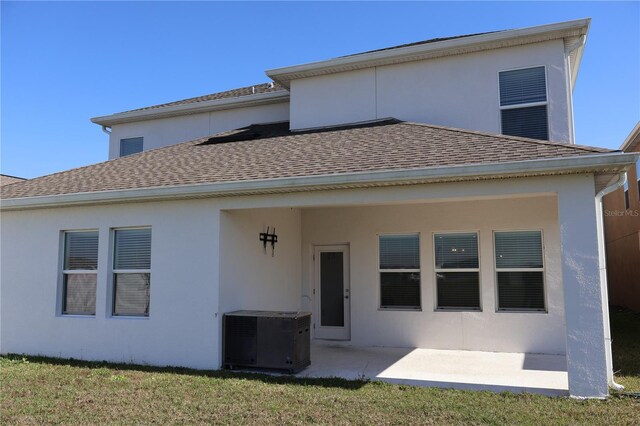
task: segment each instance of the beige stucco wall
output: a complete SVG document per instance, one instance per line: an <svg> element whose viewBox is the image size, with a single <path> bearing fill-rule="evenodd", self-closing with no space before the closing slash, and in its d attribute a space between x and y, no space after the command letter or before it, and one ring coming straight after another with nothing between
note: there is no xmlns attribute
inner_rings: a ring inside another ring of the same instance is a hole
<svg viewBox="0 0 640 426"><path fill-rule="evenodd" d="M318 209L305 209L302 214L304 259L303 268L303 293L311 296L314 285L313 264L310 260L313 246L318 244L346 243L350 245L351 293L351 344L358 345L411 347L492 351L547 353L565 353L564 305L559 254L559 233L556 198L551 196L533 198L429 203L425 204ZM492 231L497 230L519 230L524 229L542 229L545 243L545 285L548 313L518 313L496 312L496 291ZM447 312L435 310L435 280L433 246L433 232L475 231L479 232L481 295L482 312ZM421 278L422 310L418 312L385 310L379 310L379 291L377 235L381 233L411 233L420 232ZM315 308L304 301L307 309Z"/></svg>
<svg viewBox="0 0 640 426"><path fill-rule="evenodd" d="M571 138L572 117L570 111L565 62L564 47L562 39L521 46L452 56L294 80L291 83L291 128L296 129L332 125L392 117L403 120L489 132L496 134L501 133L499 101L498 72L511 69L546 65L548 93L549 134L550 140L568 142Z"/></svg>

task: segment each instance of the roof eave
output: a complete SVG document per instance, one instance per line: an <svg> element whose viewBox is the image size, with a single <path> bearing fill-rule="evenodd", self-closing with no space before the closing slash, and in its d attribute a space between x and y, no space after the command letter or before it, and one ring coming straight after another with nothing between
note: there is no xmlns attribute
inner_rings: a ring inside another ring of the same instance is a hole
<svg viewBox="0 0 640 426"><path fill-rule="evenodd" d="M489 49L525 44L542 41L586 35L589 28L590 18L575 20L520 29L496 32L452 39L418 45L396 48L298 65L267 70L266 73L271 79L289 89L291 80L295 79L379 66L472 52Z"/></svg>
<svg viewBox="0 0 640 426"><path fill-rule="evenodd" d="M621 151L627 152L633 149L640 144L640 120L638 122L622 144L620 148Z"/></svg>
<svg viewBox="0 0 640 426"><path fill-rule="evenodd" d="M91 118L92 123L104 126L109 126L126 123L172 117L176 116L208 112L229 109L248 107L269 104L281 103L289 101L289 92L285 90L281 90L272 92L229 98L183 104L119 113Z"/></svg>
<svg viewBox="0 0 640 426"><path fill-rule="evenodd" d="M530 160L512 162L380 171L256 180L171 186L66 194L1 200L0 209L4 211L13 210L122 202L156 201L160 200L282 193L316 190L325 190L347 188L361 188L457 181L469 181L486 179L529 176L604 172L613 173L622 171L636 162L640 154L616 152L612 153L588 155L577 157Z"/></svg>

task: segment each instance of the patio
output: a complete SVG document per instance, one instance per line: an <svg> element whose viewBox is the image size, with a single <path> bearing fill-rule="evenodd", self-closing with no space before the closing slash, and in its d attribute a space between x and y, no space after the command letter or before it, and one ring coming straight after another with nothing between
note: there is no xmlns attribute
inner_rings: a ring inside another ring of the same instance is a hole
<svg viewBox="0 0 640 426"><path fill-rule="evenodd" d="M360 379L418 386L478 390L521 392L526 392L550 395L568 395L568 382L565 356L555 355L424 349L346 346L335 342L324 342L314 341L311 347L311 365L296 375L298 377L338 377L348 379Z"/></svg>

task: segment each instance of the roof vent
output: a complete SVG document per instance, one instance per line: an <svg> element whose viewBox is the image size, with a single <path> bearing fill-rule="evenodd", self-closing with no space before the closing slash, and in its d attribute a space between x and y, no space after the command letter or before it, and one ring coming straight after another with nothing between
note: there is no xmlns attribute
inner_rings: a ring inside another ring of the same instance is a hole
<svg viewBox="0 0 640 426"><path fill-rule="evenodd" d="M268 84L268 88L271 89L273 89L275 85L274 86L274 82L269 82Z"/></svg>
<svg viewBox="0 0 640 426"><path fill-rule="evenodd" d="M253 94L255 94L255 86L253 86L251 87L252 93Z"/></svg>

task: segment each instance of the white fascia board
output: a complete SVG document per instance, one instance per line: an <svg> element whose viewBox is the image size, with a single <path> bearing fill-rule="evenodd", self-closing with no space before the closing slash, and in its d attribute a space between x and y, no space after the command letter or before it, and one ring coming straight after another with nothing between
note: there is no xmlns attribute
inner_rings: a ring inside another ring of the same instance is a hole
<svg viewBox="0 0 640 426"><path fill-rule="evenodd" d="M639 120L633 129L627 137L619 149L625 152L632 149L637 145L640 144L640 122Z"/></svg>
<svg viewBox="0 0 640 426"><path fill-rule="evenodd" d="M496 43L512 41L514 45L546 40L557 39L565 37L587 35L591 18L585 18L576 20L519 29L494 32L490 33L404 47L394 48L304 64L267 70L265 74L275 81L288 88L292 79L321 75L344 71L418 60L454 54L473 52L496 47Z"/></svg>
<svg viewBox="0 0 640 426"><path fill-rule="evenodd" d="M640 157L640 153L617 153L597 154L578 157L532 160L504 163L497 163L366 172L255 180L156 187L67 194L0 200L0 210L12 210L120 202L133 202L157 200L284 193L311 190L375 187L453 181L469 181L492 178L581 173L595 173L599 171L618 172L635 163Z"/></svg>
<svg viewBox="0 0 640 426"><path fill-rule="evenodd" d="M181 104L142 110L119 113L91 118L91 122L104 126L109 126L131 122L164 118L175 116L222 110L255 106L259 105L286 102L289 100L289 91L278 91L237 97Z"/></svg>

